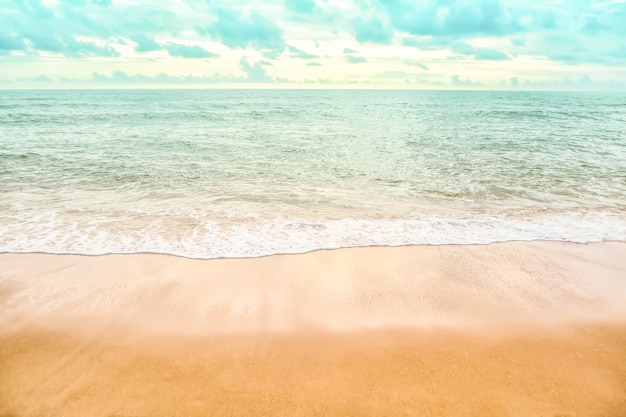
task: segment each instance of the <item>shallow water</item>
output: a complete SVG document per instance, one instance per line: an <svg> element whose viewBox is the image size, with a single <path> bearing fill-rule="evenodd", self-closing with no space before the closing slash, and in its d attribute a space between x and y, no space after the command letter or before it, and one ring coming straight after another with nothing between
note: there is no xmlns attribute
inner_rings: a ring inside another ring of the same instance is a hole
<svg viewBox="0 0 626 417"><path fill-rule="evenodd" d="M370 245L469 243L540 239L585 242L626 239L626 95L605 93L430 91L156 90L112 91L3 91L0 95L0 252L39 251L57 253L159 252L204 258L302 252L312 249Z"/></svg>

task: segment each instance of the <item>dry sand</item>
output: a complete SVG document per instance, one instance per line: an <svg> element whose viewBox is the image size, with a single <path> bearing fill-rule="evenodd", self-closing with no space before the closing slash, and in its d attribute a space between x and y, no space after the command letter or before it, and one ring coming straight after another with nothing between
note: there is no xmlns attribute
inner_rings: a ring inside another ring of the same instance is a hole
<svg viewBox="0 0 626 417"><path fill-rule="evenodd" d="M537 242L469 246L429 246L386 248L359 248L250 259L200 261L161 255L111 255L92 257L68 255L0 254L0 416L80 416L267 415L562 416L626 416L626 243L580 244Z"/></svg>

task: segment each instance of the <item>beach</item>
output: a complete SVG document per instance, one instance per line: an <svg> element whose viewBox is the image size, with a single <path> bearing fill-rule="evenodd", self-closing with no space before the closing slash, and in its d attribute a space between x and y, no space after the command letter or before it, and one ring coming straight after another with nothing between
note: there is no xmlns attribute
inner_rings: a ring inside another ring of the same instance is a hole
<svg viewBox="0 0 626 417"><path fill-rule="evenodd" d="M0 417L340 416L439 417L626 417L626 50L624 45L626 1L388 1L56 0L0 0Z"/></svg>
<svg viewBox="0 0 626 417"><path fill-rule="evenodd" d="M423 1L303 0L230 2L219 0L0 0L0 417L340 416L491 417L626 417L626 50L624 45L626 1Z"/></svg>
<svg viewBox="0 0 626 417"><path fill-rule="evenodd" d="M387 416L626 417L626 178L625 95L609 92L206 89L105 89L101 90L12 90L0 95L0 416Z"/></svg>
<svg viewBox="0 0 626 417"><path fill-rule="evenodd" d="M253 258L202 260L155 254L128 254L96 256L0 253L0 415L13 416L315 415L524 416L623 416L626 410L626 244L618 242L583 244L538 241L495 243L488 245L458 245L349 248Z"/></svg>

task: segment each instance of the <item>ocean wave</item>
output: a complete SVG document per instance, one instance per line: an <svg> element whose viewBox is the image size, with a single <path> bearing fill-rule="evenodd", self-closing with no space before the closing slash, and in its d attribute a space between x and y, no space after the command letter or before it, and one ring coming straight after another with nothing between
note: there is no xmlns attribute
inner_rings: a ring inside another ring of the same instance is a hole
<svg viewBox="0 0 626 417"><path fill-rule="evenodd" d="M518 219L491 217L463 218L426 217L417 219L349 219L325 220L242 217L233 215L229 221L215 221L200 214L190 215L151 216L145 213L131 213L99 219L89 218L66 220L55 213L47 213L25 220L14 214L11 221L5 217L0 225L0 252L34 252L96 255L114 253L163 253L201 259L255 257L276 254L291 254L323 249L334 249L343 247L463 244L487 244L496 242L545 240L584 243L608 241L626 241L626 215L606 212L592 214L570 213L543 216L533 219Z"/></svg>

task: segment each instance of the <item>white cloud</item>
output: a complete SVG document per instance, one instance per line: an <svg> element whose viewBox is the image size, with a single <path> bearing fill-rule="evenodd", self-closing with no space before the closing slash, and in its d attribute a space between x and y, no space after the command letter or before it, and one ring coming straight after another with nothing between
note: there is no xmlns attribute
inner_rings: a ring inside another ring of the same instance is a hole
<svg viewBox="0 0 626 417"><path fill-rule="evenodd" d="M379 74L431 72L442 76L438 81L451 86L499 88L503 86L521 88L528 85L565 88L605 88L626 85L626 49L623 40L626 35L626 2L571 2L566 9L555 3L533 0L523 3L511 0L476 2L465 0L449 0L445 9L436 6L435 0L380 2L369 0L274 0L263 2L244 0L236 4L222 0L147 0L140 2L128 0L87 0L83 1L16 1L0 3L0 63L3 67L3 79L15 83L33 83L42 75L42 83L57 83L64 79L81 79L85 82L93 81L92 74L141 74L152 83L157 74L166 74L170 81L206 80L216 74L229 74L262 82L286 81L302 83L306 80L329 79L336 84L352 82L404 82L401 77L380 78ZM233 77L226 76L214 82L231 82Z"/></svg>

